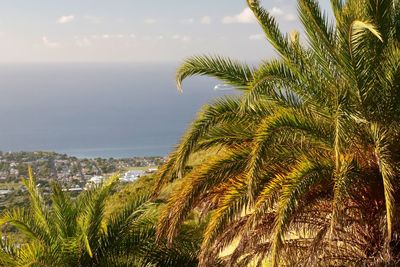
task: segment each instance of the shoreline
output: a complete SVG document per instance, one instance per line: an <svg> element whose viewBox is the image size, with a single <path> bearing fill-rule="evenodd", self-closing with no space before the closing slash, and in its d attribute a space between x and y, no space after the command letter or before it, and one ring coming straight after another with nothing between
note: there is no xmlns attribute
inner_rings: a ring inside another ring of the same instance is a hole
<svg viewBox="0 0 400 267"><path fill-rule="evenodd" d="M0 150L0 154L4 154L6 153L10 154L27 153L48 153L52 154L65 155L69 157L74 157L78 159L126 159L139 158L162 157L167 157L169 153L135 153L137 154L131 152L140 150L140 148L94 148L90 149L65 149L43 150L16 150L6 151ZM169 146L165 146L164 149L169 148ZM159 147L153 147L156 148L161 148Z"/></svg>

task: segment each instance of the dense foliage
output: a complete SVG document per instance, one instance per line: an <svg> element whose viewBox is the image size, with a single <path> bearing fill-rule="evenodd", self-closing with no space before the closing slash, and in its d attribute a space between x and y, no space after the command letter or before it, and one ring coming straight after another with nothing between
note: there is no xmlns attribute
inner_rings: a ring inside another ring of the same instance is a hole
<svg viewBox="0 0 400 267"><path fill-rule="evenodd" d="M400 261L400 186L400 144L400 0L331 0L333 22L320 8L317 0L298 0L299 15L306 36L303 40L296 31L288 35L282 34L274 18L255 0L248 0L248 5L257 18L269 42L278 54L278 58L264 61L256 68L222 57L197 56L187 59L178 70L177 81L180 89L185 78L195 75L206 75L216 78L240 91L240 96L224 97L204 107L164 166L159 176L158 190L171 180L182 179L182 184L165 208L159 225L158 237L167 237L171 244L184 220L193 209L210 214L201 249L200 262L201 266L213 266L215 260L221 257L227 266L245 266L250 263L297 266L328 266L397 265ZM194 168L187 168L187 163L192 154L212 148L220 151ZM227 255L221 252L233 245L235 250Z"/></svg>
<svg viewBox="0 0 400 267"><path fill-rule="evenodd" d="M140 191L134 190L123 197L123 203L114 204L110 199L120 199L113 193L118 183L118 174L103 184L81 193L76 199L72 198L68 192L63 191L59 184L53 183L50 196L41 193L31 171L28 180L24 180L24 184L30 195L30 203L28 208L17 208L6 211L0 216L0 225L9 229L1 240L0 261L0 266L86 266L197 266L197 258L201 236L201 230L196 224L188 223L183 227L174 246L166 246L164 242L156 243L155 236L156 231L155 227L158 215L157 208L162 204L149 201L149 178L143 177L136 187L140 187ZM14 239L9 228L14 229L22 238Z"/></svg>

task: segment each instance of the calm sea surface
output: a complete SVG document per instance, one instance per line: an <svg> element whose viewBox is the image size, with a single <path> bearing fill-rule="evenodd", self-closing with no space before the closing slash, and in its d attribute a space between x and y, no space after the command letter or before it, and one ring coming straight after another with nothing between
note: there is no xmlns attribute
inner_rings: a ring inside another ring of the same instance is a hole
<svg viewBox="0 0 400 267"><path fill-rule="evenodd" d="M195 78L186 81L183 95L177 92L174 82L174 74L177 65L171 64L8 64L0 65L0 151L30 151L41 150L61 152L80 157L117 157L165 155L172 149L201 106L226 92L214 91L213 89L217 82L207 78Z"/></svg>

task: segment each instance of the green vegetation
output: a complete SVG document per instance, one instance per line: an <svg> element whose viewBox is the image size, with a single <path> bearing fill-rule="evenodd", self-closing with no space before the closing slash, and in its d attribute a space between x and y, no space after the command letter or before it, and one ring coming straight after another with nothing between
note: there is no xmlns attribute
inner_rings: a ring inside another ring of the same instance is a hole
<svg viewBox="0 0 400 267"><path fill-rule="evenodd" d="M163 162L163 157L136 157L121 159L103 159L99 158L93 159L80 159L62 154L51 152L6 152L4 153L0 151L0 211L10 208L17 207L26 207L29 202L28 195L21 181L22 177L26 177L28 172L28 165L32 168L37 181L43 192L50 193L50 185L52 181L58 181L63 188L84 188L91 177L96 175L109 176L116 172L123 172L132 169L147 171L157 165Z"/></svg>
<svg viewBox="0 0 400 267"><path fill-rule="evenodd" d="M135 186L135 193L131 191L127 194L122 193L123 202L116 205L110 197L117 186L118 176L111 177L105 184L82 193L74 200L55 183L52 184L52 193L48 202L43 194L39 192L35 179L30 171L28 180L23 180L30 196L30 206L26 208L17 208L4 212L0 219L0 224L8 230L1 241L0 263L4 266L151 266L197 266L197 260L202 228L196 223L188 221L182 229L175 244L167 247L163 242L156 243L155 236L156 231L155 227L158 215L157 211L162 202L152 202L149 198L149 192L154 179L150 177L143 177ZM13 231L20 234L17 238L13 238ZM120 201L120 197L113 195L115 201Z"/></svg>
<svg viewBox="0 0 400 267"><path fill-rule="evenodd" d="M268 60L255 67L222 57L199 56L187 59L178 70L176 81L180 90L186 78L197 75L211 76L238 90L240 94L221 98L204 107L157 175L141 177L137 182L124 186L117 183L115 176L102 185L88 190L73 198L56 183L52 183L50 191L42 193L30 171L25 186L30 198L30 204L3 212L0 218L4 236L1 240L0 263L5 266L276 266L398 266L400 258L400 0L331 0L334 21L321 11L317 0L298 0L299 14L306 35L304 41L296 31L288 35L282 34L274 18L255 0L247 0L248 6L257 18L267 38L278 54L276 59ZM56 171L52 164L39 165L43 173L62 172L68 177L70 169L64 167L71 162L73 172L85 171L89 174L114 171L119 166L130 168L124 161L86 160L59 158ZM26 172L25 165L17 166L13 161L12 174ZM143 158L136 167L159 165ZM24 189L6 181L5 186L18 192ZM0 171L8 172L12 163L2 162Z"/></svg>
<svg viewBox="0 0 400 267"><path fill-rule="evenodd" d="M240 91L240 96L224 97L204 107L162 169L157 187L158 191L172 181L181 181L181 185L170 198L159 221L158 238L166 238L172 244L181 226L193 210L210 215L204 235L199 256L201 266L212 266L221 259L226 266L247 266L250 262L275 266L396 266L400 260L400 183L400 2L396 0L331 0L334 18L333 22L321 11L317 0L298 0L299 16L306 34L306 42L296 32L286 35L282 34L274 18L255 0L248 0L248 5L257 18L269 42L275 49L279 58L265 61L255 68L223 57L198 56L187 59L178 70L177 82L180 89L184 79L194 75L206 75L216 78ZM207 157L194 167L187 163L194 153L207 153L211 148L214 156ZM233 253L222 253L233 244Z"/></svg>

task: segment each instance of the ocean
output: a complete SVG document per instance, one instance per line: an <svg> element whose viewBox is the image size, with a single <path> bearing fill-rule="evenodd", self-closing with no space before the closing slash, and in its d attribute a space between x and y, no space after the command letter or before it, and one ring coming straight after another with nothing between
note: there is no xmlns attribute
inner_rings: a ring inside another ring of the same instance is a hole
<svg viewBox="0 0 400 267"><path fill-rule="evenodd" d="M0 64L0 151L53 151L79 157L112 157L117 158L139 156L165 156L171 151L202 105L227 93L227 91L215 91L214 86L219 82L208 78L192 78L185 81L183 95L176 90L174 78L177 64L135 63L100 63L86 64L82 63L46 64Z"/></svg>

